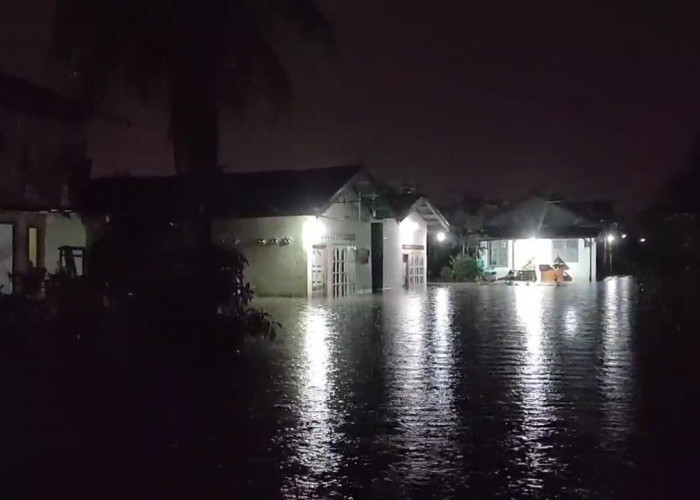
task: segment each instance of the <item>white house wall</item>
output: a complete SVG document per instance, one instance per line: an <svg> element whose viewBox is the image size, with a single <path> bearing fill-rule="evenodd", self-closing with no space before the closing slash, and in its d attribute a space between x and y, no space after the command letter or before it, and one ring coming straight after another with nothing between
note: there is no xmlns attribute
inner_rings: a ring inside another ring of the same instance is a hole
<svg viewBox="0 0 700 500"><path fill-rule="evenodd" d="M236 247L243 252L249 263L248 267L245 271L245 277L258 296L272 296L305 297L307 292L307 255L302 243L302 229L306 216L289 216L246 219L221 219L213 221L213 239L222 243L224 247ZM258 241L262 239L269 240L274 239L291 238L291 243L287 245L275 245L263 246Z"/></svg>
<svg viewBox="0 0 700 500"><path fill-rule="evenodd" d="M403 267L401 245L401 241L399 233L399 225L397 221L393 219L385 219L383 223L383 288L388 289L401 288L404 284L402 280L403 272Z"/></svg>
<svg viewBox="0 0 700 500"><path fill-rule="evenodd" d="M355 246L358 251L363 250L371 251L371 213L363 207L359 196L356 191L348 187L341 191L330 206L320 217L326 229L326 233L321 239L320 244L334 244ZM356 292L371 292L372 286L371 257L367 263L356 262Z"/></svg>
<svg viewBox="0 0 700 500"><path fill-rule="evenodd" d="M540 239L534 240L520 239L518 240L507 240L508 265L504 267L492 267L491 269L496 272L496 279L504 278L511 269L520 269L533 253L532 246L536 245L536 259L535 266L538 280L542 279L538 268L540 264L547 264L551 265L556 257L552 244L552 239ZM571 276L573 281L578 283L589 282L589 276L592 281L596 281L596 246L594 240L591 247L586 247L586 238L577 238L579 262L565 262L569 267L567 273ZM486 260L488 265L490 257L487 251ZM486 248L486 242L482 242L482 248Z"/></svg>
<svg viewBox="0 0 700 500"><path fill-rule="evenodd" d="M389 289L404 287L404 271L403 254L413 252L421 252L425 262L423 282L427 282L427 224L417 213L413 212L402 221L403 226L393 219L384 220L383 235L384 239L383 250L383 288ZM414 250L405 249L403 245L416 246L421 246L422 250ZM403 229L415 225L416 229L412 231Z"/></svg>

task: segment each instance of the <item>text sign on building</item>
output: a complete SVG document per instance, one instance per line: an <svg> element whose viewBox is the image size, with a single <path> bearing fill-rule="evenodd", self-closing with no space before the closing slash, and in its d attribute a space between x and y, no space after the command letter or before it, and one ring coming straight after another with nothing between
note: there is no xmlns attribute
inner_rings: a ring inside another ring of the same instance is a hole
<svg viewBox="0 0 700 500"><path fill-rule="evenodd" d="M402 247L403 250L424 250L424 245L412 244L403 244Z"/></svg>
<svg viewBox="0 0 700 500"><path fill-rule="evenodd" d="M355 233L340 233L330 232L323 235L321 239L322 241L331 243L338 242L355 242Z"/></svg>

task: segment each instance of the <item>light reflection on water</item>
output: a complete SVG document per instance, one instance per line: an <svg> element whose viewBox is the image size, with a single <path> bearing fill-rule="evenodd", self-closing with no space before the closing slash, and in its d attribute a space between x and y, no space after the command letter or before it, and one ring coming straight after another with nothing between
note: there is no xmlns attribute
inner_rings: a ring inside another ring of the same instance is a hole
<svg viewBox="0 0 700 500"><path fill-rule="evenodd" d="M631 343L633 286L629 280L615 280L598 284L564 287L456 286L429 287L425 292L397 292L330 302L261 300L262 305L285 325L285 332L269 351L276 405L294 416L270 440L269 446L278 446L284 496L304 498L328 497L335 493L349 497L450 497L471 493L479 497L605 497L628 488L635 465L628 451L636 430L635 401L637 389Z"/></svg>

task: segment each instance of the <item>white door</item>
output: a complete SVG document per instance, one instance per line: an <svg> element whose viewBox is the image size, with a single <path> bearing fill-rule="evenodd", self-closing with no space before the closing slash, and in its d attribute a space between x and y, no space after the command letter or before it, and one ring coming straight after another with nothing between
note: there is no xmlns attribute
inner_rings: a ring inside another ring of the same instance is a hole
<svg viewBox="0 0 700 500"><path fill-rule="evenodd" d="M423 252L411 252L408 256L408 286L410 287L424 285L425 283L425 257Z"/></svg>
<svg viewBox="0 0 700 500"><path fill-rule="evenodd" d="M9 224L0 224L0 293L7 294L12 293L12 281L8 274L13 272L13 225Z"/></svg>
<svg viewBox="0 0 700 500"><path fill-rule="evenodd" d="M311 273L311 279L312 297L321 297L325 295L326 289L326 247L314 247L312 250Z"/></svg>
<svg viewBox="0 0 700 500"><path fill-rule="evenodd" d="M332 256L330 269L331 273L330 280L330 296L334 298L347 296L355 293L355 247L349 246L332 246Z"/></svg>

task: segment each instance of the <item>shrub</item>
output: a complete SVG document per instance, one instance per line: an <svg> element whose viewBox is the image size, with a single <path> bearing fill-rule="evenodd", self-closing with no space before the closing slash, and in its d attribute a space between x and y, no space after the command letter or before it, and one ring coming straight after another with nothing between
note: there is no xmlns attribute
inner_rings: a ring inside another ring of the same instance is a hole
<svg viewBox="0 0 700 500"><path fill-rule="evenodd" d="M476 281L481 276L478 263L475 259L469 256L463 256L459 257L451 257L451 270L454 281L463 282L469 282Z"/></svg>
<svg viewBox="0 0 700 500"><path fill-rule="evenodd" d="M449 282L453 281L454 279L453 271L451 266L443 266L440 272L440 277L442 281Z"/></svg>

